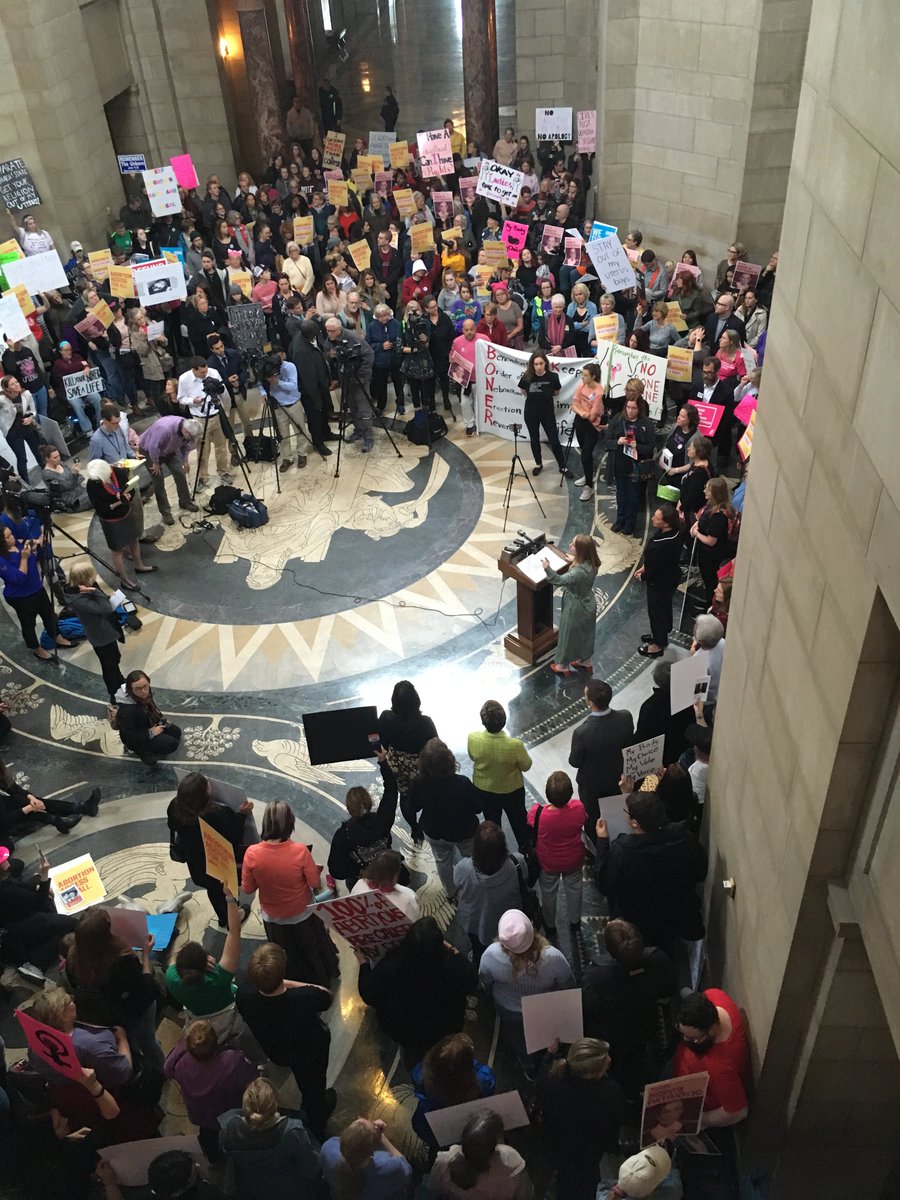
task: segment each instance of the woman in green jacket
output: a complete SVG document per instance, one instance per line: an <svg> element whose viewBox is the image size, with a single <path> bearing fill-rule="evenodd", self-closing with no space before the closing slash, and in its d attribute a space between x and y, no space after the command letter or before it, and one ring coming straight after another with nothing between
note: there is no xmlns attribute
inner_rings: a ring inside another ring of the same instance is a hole
<svg viewBox="0 0 900 1200"><path fill-rule="evenodd" d="M594 541L589 534L577 534L570 545L570 553L565 556L571 565L565 576L551 570L548 559L542 559L547 580L563 590L561 613L555 663L551 662L550 669L557 674L567 676L574 674L573 668L581 668L590 674L592 670L591 660L595 638L596 604L593 591L593 585L600 566L600 562Z"/></svg>

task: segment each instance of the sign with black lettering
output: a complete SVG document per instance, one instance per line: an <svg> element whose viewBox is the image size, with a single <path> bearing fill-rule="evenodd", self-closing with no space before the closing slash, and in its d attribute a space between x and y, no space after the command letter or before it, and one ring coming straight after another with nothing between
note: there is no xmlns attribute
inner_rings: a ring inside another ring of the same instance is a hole
<svg viewBox="0 0 900 1200"><path fill-rule="evenodd" d="M0 197L9 210L21 211L41 204L41 199L23 159L19 158L0 162Z"/></svg>
<svg viewBox="0 0 900 1200"><path fill-rule="evenodd" d="M262 305L251 303L231 306L228 310L228 320L236 347L244 353L261 350L267 340L265 316Z"/></svg>

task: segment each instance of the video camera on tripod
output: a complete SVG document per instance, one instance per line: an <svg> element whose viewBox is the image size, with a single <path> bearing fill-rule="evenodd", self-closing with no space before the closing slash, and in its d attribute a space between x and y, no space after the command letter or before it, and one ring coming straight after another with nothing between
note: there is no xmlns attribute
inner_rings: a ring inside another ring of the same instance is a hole
<svg viewBox="0 0 900 1200"><path fill-rule="evenodd" d="M4 463L0 463L0 500L3 508L11 507L20 514L19 519L23 519L28 509L32 509L37 517L43 522L49 521L53 509L52 498L48 491L28 487L15 475L12 467Z"/></svg>

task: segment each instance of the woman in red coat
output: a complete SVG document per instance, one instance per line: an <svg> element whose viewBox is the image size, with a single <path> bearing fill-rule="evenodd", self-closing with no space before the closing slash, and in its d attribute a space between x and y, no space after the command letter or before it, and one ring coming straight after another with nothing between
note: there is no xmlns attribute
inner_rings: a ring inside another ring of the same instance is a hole
<svg viewBox="0 0 900 1200"><path fill-rule="evenodd" d="M498 316L497 305L491 301L484 305L483 316L476 328L476 333L481 333L487 336L495 345L507 346L508 342L505 326Z"/></svg>

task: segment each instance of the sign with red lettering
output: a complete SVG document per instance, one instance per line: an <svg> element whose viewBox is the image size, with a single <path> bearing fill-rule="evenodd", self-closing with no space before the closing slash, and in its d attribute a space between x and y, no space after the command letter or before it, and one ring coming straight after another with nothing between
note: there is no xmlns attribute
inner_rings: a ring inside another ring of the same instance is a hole
<svg viewBox="0 0 900 1200"><path fill-rule="evenodd" d="M34 1055L59 1074L80 1082L82 1078L82 1067L77 1057L73 1041L68 1034L40 1022L18 1009L15 1014L21 1025L30 1049Z"/></svg>
<svg viewBox="0 0 900 1200"><path fill-rule="evenodd" d="M423 178L445 175L453 173L453 156L450 135L445 129L420 132L417 136L420 164L420 168Z"/></svg>
<svg viewBox="0 0 900 1200"><path fill-rule="evenodd" d="M343 897L316 905L315 912L332 930L346 939L352 947L373 961L403 940L411 927L411 923L405 913L380 891L369 891L353 896Z"/></svg>

